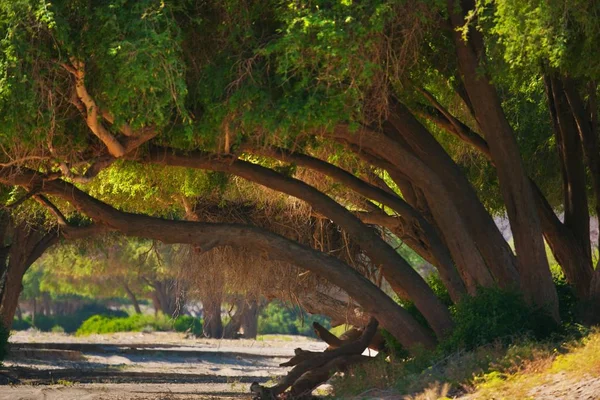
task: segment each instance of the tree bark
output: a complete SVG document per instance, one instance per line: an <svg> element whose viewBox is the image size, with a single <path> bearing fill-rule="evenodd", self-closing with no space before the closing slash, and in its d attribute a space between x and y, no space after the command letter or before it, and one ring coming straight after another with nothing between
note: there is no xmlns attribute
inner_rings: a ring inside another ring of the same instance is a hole
<svg viewBox="0 0 600 400"><path fill-rule="evenodd" d="M454 0L448 0L448 10L453 28L453 34L461 75L468 95L472 103L476 119L487 141L498 174L499 182L514 238L519 274L521 278L521 288L527 300L546 310L558 322L560 318L558 311L558 298L549 268L540 224L531 187L523 166L515 136L504 114L498 94L486 76L481 73L479 59L484 57L485 52L480 34L474 29L470 29L468 44L464 41L458 29L466 23L464 16L466 12L474 9L474 1L462 1L463 10L457 13Z"/></svg>
<svg viewBox="0 0 600 400"><path fill-rule="evenodd" d="M242 315L241 326L242 331L243 329L243 337L247 339L255 339L258 334L258 319L260 311L260 307L259 303L255 300L248 302L245 311Z"/></svg>
<svg viewBox="0 0 600 400"><path fill-rule="evenodd" d="M398 213L406 223L402 226L409 227L414 227L417 232L421 230L423 239L427 241L429 250L434 258L432 264L438 267L440 275L446 286L452 299L458 301L466 293L466 289L457 271L447 248L433 227L412 207L401 198L391 193L365 182L346 171L338 167L316 158L282 149L274 149L263 148L256 150L251 150L251 152L293 163L319 172L332 178L369 199L374 200L389 207Z"/></svg>
<svg viewBox="0 0 600 400"><path fill-rule="evenodd" d="M563 183L564 226L571 231L586 253L591 254L590 231L590 219L587 196L586 177L582 145L577 129L577 125L565 96L562 83L557 79L545 77L550 112L552 117L560 164Z"/></svg>
<svg viewBox="0 0 600 400"><path fill-rule="evenodd" d="M136 314L141 314L141 310L139 304L139 303L135 295L131 290L127 283L123 284L124 289L134 308Z"/></svg>
<svg viewBox="0 0 600 400"><path fill-rule="evenodd" d="M454 202L471 237L498 285L502 287L513 287L519 285L519 277L516 267L516 260L510 247L496 225L492 217L482 204L470 183L459 167L431 134L411 113L404 105L395 100L392 112L387 120L396 128L396 132L404 138L413 152L431 168L444 184L451 197L443 200ZM440 199L428 199L430 203Z"/></svg>
<svg viewBox="0 0 600 400"><path fill-rule="evenodd" d="M407 311L396 304L391 298L349 266L336 258L308 248L278 235L257 228L232 224L215 224L184 221L173 221L120 211L86 194L72 185L61 180L44 181L43 176L22 168L18 174L12 169L0 169L0 182L19 185L29 188L33 185L44 188L44 192L69 202L81 212L110 229L119 231L128 236L144 237L161 241L165 243L184 243L197 245L205 250L218 246L231 246L235 248L251 248L255 251L263 251L270 259L289 263L316 273L344 290L363 307L366 312L381 320L383 326L407 348L412 349L419 345L430 348L434 346L435 341L428 331L411 317Z"/></svg>
<svg viewBox="0 0 600 400"><path fill-rule="evenodd" d="M453 202L441 200L451 197L439 178L429 167L411 152L382 133L373 130L363 129L356 132L349 132L348 127L338 126L329 135L340 142L350 144L366 150L381 157L422 188L428 199L438 199L428 204L435 220L444 235L454 261L469 292L475 293L478 285L490 287L494 285L494 281L464 224Z"/></svg>
<svg viewBox="0 0 600 400"><path fill-rule="evenodd" d="M6 268L4 284L0 289L0 321L6 328L10 329L13 321L22 287L22 280L23 276L30 266L50 247L58 241L58 231L47 232L41 230L36 230L28 227L26 223L20 223L14 230L12 241L9 252L7 268Z"/></svg>
<svg viewBox="0 0 600 400"><path fill-rule="evenodd" d="M221 299L210 298L210 300L203 302L203 333L206 337L213 338L222 338L224 333L222 320L221 315Z"/></svg>

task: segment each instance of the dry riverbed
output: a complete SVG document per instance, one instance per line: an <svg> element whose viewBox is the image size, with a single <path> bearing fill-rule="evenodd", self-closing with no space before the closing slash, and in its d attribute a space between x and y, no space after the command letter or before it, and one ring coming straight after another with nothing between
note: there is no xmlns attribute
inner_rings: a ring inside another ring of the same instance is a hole
<svg viewBox="0 0 600 400"><path fill-rule="evenodd" d="M124 333L78 337L55 333L28 332L16 332L11 337L11 351L0 372L20 380L21 384L0 386L0 400L39 399L84 400L159 399L163 400L188 399L216 399L249 398L249 386L254 380L263 383L286 373L287 369L278 366L292 357L294 348L299 347L307 350L320 351L327 346L323 343L302 337L273 335L260 340L219 340L187 338L180 333Z"/></svg>

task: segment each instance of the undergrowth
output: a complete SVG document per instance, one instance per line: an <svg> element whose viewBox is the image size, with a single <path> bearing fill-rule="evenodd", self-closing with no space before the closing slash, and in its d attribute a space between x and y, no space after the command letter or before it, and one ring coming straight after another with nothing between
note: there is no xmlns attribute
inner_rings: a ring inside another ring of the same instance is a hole
<svg viewBox="0 0 600 400"><path fill-rule="evenodd" d="M390 335L384 332L389 357L378 356L374 360L351 369L346 375L332 380L337 398L364 398L367 391L378 390L399 395L419 394L413 399L442 398L478 388L492 390L517 376L524 374L538 374L553 368L560 370L582 370L600 372L600 331L588 336L589 331L577 323L574 298L570 289L565 283L557 280L557 287L562 304L570 305L561 309L561 315L565 323L559 326L541 310L529 307L517 291L499 289L481 288L476 296L466 298L456 305L449 305L455 324L453 332L432 351L416 351L411 355ZM585 350L590 353L582 356L580 347L578 355L572 357L570 352L584 337L588 347L599 351ZM441 285L436 285L435 279L429 283L443 301L449 303ZM412 304L402 305L419 320L424 320Z"/></svg>

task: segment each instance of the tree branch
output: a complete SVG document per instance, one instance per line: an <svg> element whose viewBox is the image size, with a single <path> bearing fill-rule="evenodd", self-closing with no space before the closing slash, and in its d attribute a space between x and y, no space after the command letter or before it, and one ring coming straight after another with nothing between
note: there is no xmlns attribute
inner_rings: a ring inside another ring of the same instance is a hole
<svg viewBox="0 0 600 400"><path fill-rule="evenodd" d="M46 208L49 212L55 216L58 222L59 226L68 226L68 223L65 217L59 209L43 195L39 194L32 196L37 202Z"/></svg>

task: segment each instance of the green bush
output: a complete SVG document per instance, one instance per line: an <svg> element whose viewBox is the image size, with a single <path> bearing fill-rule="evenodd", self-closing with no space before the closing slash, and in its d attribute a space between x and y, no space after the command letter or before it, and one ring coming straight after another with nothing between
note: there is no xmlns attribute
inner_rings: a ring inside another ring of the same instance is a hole
<svg viewBox="0 0 600 400"><path fill-rule="evenodd" d="M534 310L526 304L521 294L515 291L506 290L495 288L480 288L476 296L466 297L460 302L451 308L455 324L452 334L442 346L445 350L472 349L478 346L497 341L508 343L520 336L531 335L539 339L547 337L558 328L555 322L546 314L539 310Z"/></svg>
<svg viewBox="0 0 600 400"><path fill-rule="evenodd" d="M173 320L161 314L157 316L140 314L135 314L128 317L115 317L100 315L95 315L84 321L76 332L76 335L80 336L92 334L98 334L120 332L137 332L168 331L186 331L191 327L193 333L200 336L202 332L202 326L201 321L192 317L185 316L181 316Z"/></svg>
<svg viewBox="0 0 600 400"><path fill-rule="evenodd" d="M32 327L31 323L29 319L30 318L20 319L15 318L12 325L11 329L16 331L20 331L27 330Z"/></svg>
<svg viewBox="0 0 600 400"><path fill-rule="evenodd" d="M1 322L0 324L0 366L5 358L8 352L8 341L10 334L9 330L5 328L3 324Z"/></svg>
<svg viewBox="0 0 600 400"><path fill-rule="evenodd" d="M83 307L75 313L66 315L54 315L48 316L40 314L36 315L35 320L32 322L30 315L21 320L15 318L12 328L14 330L26 330L32 327L44 332L48 332L53 331L58 332L59 326L65 333L75 333L84 321L95 315L101 315L113 317L126 317L129 315L123 311L110 309L100 304L93 303Z"/></svg>
<svg viewBox="0 0 600 400"><path fill-rule="evenodd" d="M330 320L326 317L318 315L303 315L299 309L290 307L279 301L272 301L261 312L258 319L258 334L278 334L301 335L305 336L316 337L312 327L312 322L317 321L327 329L331 328Z"/></svg>
<svg viewBox="0 0 600 400"><path fill-rule="evenodd" d="M202 336L203 332L202 328L203 324L201 319L192 317L192 316L183 315L176 318L173 322L173 327L176 332L185 332L190 331L194 335L198 337Z"/></svg>

